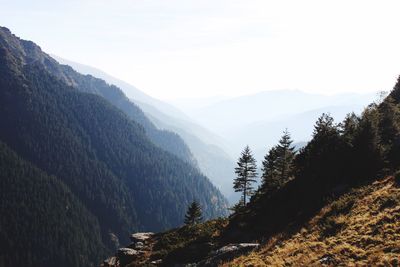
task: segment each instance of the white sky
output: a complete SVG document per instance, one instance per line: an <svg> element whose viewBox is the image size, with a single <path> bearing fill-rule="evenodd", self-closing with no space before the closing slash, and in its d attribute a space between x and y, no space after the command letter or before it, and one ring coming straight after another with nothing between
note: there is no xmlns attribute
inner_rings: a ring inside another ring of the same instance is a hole
<svg viewBox="0 0 400 267"><path fill-rule="evenodd" d="M0 25L5 26L22 38L32 40L37 43L47 52L78 62L94 66L135 85L150 95L163 99L194 97L218 95L241 95L265 90L288 89L298 89L311 92L331 93L344 92L365 92L391 89L400 73L400 1L337 0L333 1L317 0L270 1L262 0L157 0L63 0L0 0Z"/></svg>

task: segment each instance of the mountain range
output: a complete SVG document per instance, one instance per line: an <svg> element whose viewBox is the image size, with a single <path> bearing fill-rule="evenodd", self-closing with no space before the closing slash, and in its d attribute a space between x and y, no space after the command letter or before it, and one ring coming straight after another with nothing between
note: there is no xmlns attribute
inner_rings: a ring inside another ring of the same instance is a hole
<svg viewBox="0 0 400 267"><path fill-rule="evenodd" d="M235 97L226 97L202 99L198 100L197 105L193 104L189 106L185 103L195 101L190 99L170 101L177 107L181 109L196 122L208 129L212 129L215 133L224 138L230 148L227 152L235 159L245 145L250 145L256 154L256 158L261 161L267 150L277 142L283 131L287 128L296 142L304 142L310 140L314 123L320 114L329 112L336 121L341 121L349 113L354 112L358 114L370 103L377 99L377 93L369 93L363 94L351 93L328 95L309 93L298 90L271 90L254 94Z"/></svg>
<svg viewBox="0 0 400 267"><path fill-rule="evenodd" d="M199 168L221 191L228 199L232 203L236 201L237 197L232 188L232 182L234 175L233 170L235 165L233 159L226 151L229 151L229 145L225 140L202 126L193 122L193 120L177 108L172 105L152 97L148 95L134 86L118 79L96 68L54 56L57 61L72 67L79 72L104 79L108 83L118 86L128 97L138 105L157 128L178 134L184 140L193 156L193 160Z"/></svg>
<svg viewBox="0 0 400 267"><path fill-rule="evenodd" d="M61 65L32 42L19 39L6 28L0 27L0 136L1 214L8 214L0 222L0 266L94 266L109 251L128 239L129 233L136 230L157 231L182 225L185 207L195 199L200 203L206 218L226 215L228 203L216 187L199 171L197 164L185 142L175 133L158 129L138 106L128 99L119 88L93 76L80 74L67 65ZM26 257L19 256L22 245Z"/></svg>
<svg viewBox="0 0 400 267"><path fill-rule="evenodd" d="M354 112L359 114L365 106L377 99L377 93L358 94L354 93L348 93L328 95L309 93L298 90L265 91L256 94L233 97L222 96L205 98L170 100L166 102L154 98L133 86L93 67L70 61L56 56L55 58L60 62L66 64L83 73L99 77L111 84L116 84L141 108L157 128L177 133L188 146L199 168L221 191L233 204L239 198L232 188L233 170L235 166L234 161L238 156L245 145L250 145L260 166L264 156L268 151L278 140L284 130L288 129L296 143L304 143L311 139L314 121L323 113L328 113L337 121L341 121L349 113Z"/></svg>

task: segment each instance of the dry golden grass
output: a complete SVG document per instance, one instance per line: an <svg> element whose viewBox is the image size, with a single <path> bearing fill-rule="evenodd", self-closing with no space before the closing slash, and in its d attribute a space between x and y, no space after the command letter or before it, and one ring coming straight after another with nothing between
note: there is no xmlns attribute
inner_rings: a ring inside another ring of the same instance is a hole
<svg viewBox="0 0 400 267"><path fill-rule="evenodd" d="M334 266L400 266L400 189L392 176L365 187L354 191L344 196L327 206L302 229L297 233L287 239L276 237L258 251L237 258L230 262L222 264L223 267L234 266L319 266L323 265Z"/></svg>

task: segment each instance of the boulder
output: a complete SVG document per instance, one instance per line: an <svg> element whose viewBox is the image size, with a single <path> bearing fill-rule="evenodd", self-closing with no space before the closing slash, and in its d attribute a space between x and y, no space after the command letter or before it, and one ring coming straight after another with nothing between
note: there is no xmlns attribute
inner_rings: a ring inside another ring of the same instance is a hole
<svg viewBox="0 0 400 267"><path fill-rule="evenodd" d="M243 251L255 249L255 248L259 247L259 244L257 243L240 243L236 244L231 244L223 247L217 250L212 253L215 256L222 255L228 253Z"/></svg>
<svg viewBox="0 0 400 267"><path fill-rule="evenodd" d="M138 241L140 242L133 242L129 245L126 247L131 248L137 250L141 250L146 248L144 244L145 243Z"/></svg>
<svg viewBox="0 0 400 267"><path fill-rule="evenodd" d="M320 258L318 262L322 265L337 265L337 262L333 255L328 254L324 255L321 259Z"/></svg>
<svg viewBox="0 0 400 267"><path fill-rule="evenodd" d="M236 244L232 244L222 247L219 249L210 253L210 256L206 259L198 263L197 266L217 266L219 262L223 261L227 261L246 253L250 252L250 251L259 247L259 243L240 243Z"/></svg>
<svg viewBox="0 0 400 267"><path fill-rule="evenodd" d="M135 243L140 242L145 243L145 241L151 238L154 234L155 233L149 232L143 232L139 233L135 233L130 236L131 241Z"/></svg>
<svg viewBox="0 0 400 267"><path fill-rule="evenodd" d="M151 261L150 263L154 265L161 265L162 263L162 259L158 259L158 260Z"/></svg>
<svg viewBox="0 0 400 267"><path fill-rule="evenodd" d="M144 247L144 243L139 241L140 242L136 242L135 245L135 249L142 249Z"/></svg>

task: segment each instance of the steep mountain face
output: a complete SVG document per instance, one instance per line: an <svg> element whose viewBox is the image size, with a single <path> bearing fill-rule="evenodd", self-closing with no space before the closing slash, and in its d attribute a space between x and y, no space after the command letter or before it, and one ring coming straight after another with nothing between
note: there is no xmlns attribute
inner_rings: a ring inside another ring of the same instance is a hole
<svg viewBox="0 0 400 267"><path fill-rule="evenodd" d="M147 116L158 128L177 133L185 142L188 146L200 169L221 191L228 199L232 203L236 201L237 197L232 188L234 162L225 151L224 143L223 139L216 136L200 126L190 121L187 117L172 106L153 98L131 85L115 78L95 68L70 61L58 57L54 57L60 62L72 67L79 72L92 75L103 79L109 83L117 86L123 90L127 96L134 100L137 105L144 111ZM169 144L174 144L170 140Z"/></svg>
<svg viewBox="0 0 400 267"><path fill-rule="evenodd" d="M90 75L83 75L77 72L70 67L65 65L61 65L51 57L41 51L40 47L29 41L22 41L17 38L13 37L9 31L4 28L0 30L0 43L10 51L21 59L24 64L34 64L41 67L54 76L80 91L94 94L102 96L114 105L126 113L129 117L142 125L145 129L147 134L153 143L197 167L196 162L189 149L181 138L176 134L169 131L162 130L158 130L150 120L145 115L140 108L128 99L118 87L108 84L103 80L94 77Z"/></svg>
<svg viewBox="0 0 400 267"><path fill-rule="evenodd" d="M42 232L39 224L33 223L24 237L20 239L17 228L7 228L8 220L0 222L0 243L5 246L11 246L11 242L21 242L25 239L34 239L42 233L41 239L50 240L43 245L52 244L58 240L66 240L66 247L78 254L80 248L85 251L84 266L96 264L105 247L109 249L114 248L119 239L126 244L129 233L136 230L158 231L180 225L187 205L195 198L202 206L206 217L216 217L226 213L227 202L217 189L195 168L187 162L152 143L147 130L141 125L143 117L138 108L124 99L122 93L118 97L118 91L91 77L80 76L71 70L72 74L65 71L66 68L56 64L33 43L21 40L12 35L6 28L0 28L0 124L3 128L0 132L0 140L23 161L37 169L65 191L53 204L59 206L68 201L67 194L71 195L71 206L76 207L74 215L68 220L56 220L52 226L59 232ZM29 189L29 183L24 183L20 180L31 176L11 172L2 181L2 189L15 188L13 199L25 199L40 193L34 189ZM32 216L37 217L52 212L52 207L43 211L39 205L47 199L56 199L57 195L47 192L50 188L45 187L37 189L49 198L38 196L38 202L32 201ZM68 239L69 231L64 232L67 222L71 224L72 229L82 229L84 240ZM119 107L128 106L127 110L134 110L128 115L97 94L110 94L120 103ZM50 261L60 255L71 255L64 247L57 246L59 251L48 250ZM40 257L33 248L24 252L35 258ZM4 198L3 207L10 207L9 200ZM74 248L74 243L79 241L83 244ZM73 263L65 266L75 266L76 259L72 259ZM15 235L12 240L6 236ZM139 121L131 120L137 116ZM15 220L29 219L22 217ZM31 266L40 265L33 262ZM86 244L90 241L92 247Z"/></svg>
<svg viewBox="0 0 400 267"><path fill-rule="evenodd" d="M0 216L0 266L86 266L97 261L102 256L109 251L105 248L100 235L100 226L97 218L89 212L63 182L53 176L49 176L31 164L22 159L4 143L0 142L0 212L3 216Z"/></svg>

